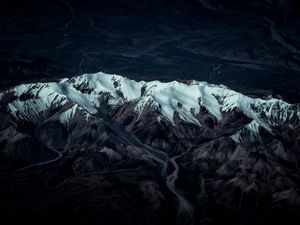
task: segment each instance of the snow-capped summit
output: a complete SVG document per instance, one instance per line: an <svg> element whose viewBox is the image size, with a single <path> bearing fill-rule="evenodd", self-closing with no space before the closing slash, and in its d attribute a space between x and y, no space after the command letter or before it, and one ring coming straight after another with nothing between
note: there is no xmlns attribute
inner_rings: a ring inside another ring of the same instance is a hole
<svg viewBox="0 0 300 225"><path fill-rule="evenodd" d="M138 82L118 75L111 75L100 72L92 74L85 74L76 77L63 79L58 82L23 84L9 90L1 94L1 102L9 94L15 97L7 102L7 109L11 114L17 118L26 118L33 121L38 121L41 113L45 111L50 107L61 106L71 102L73 106L61 115L62 121L66 121L68 117L74 115L76 110L83 110L88 114L93 115L108 105L113 108L118 107L126 103L130 103L134 105L133 112L141 115L146 106L159 112L162 118L166 119L174 125L174 115L176 112L183 121L201 126L200 120L196 116L204 109L214 116L218 121L222 121L223 115L235 110L241 111L246 116L255 121L260 125L270 130L277 124L283 123L288 120L294 123L299 122L300 114L300 108L298 104L291 105L281 100L272 98L267 100L258 98L251 98L229 89L222 85L215 85L204 82L193 81L186 83L175 81L167 83L156 81L147 82L143 81Z"/></svg>

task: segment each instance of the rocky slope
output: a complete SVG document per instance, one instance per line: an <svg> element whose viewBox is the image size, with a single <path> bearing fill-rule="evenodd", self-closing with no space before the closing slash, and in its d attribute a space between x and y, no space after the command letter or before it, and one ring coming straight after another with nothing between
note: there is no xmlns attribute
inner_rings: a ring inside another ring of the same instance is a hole
<svg viewBox="0 0 300 225"><path fill-rule="evenodd" d="M10 217L14 214L35 224L42 218L49 218L48 223L57 223L58 219L66 224L96 224L100 217L104 224L163 224L167 223L188 224L218 224L222 222L232 222L236 224L258 224L291 222L297 215L300 203L299 187L300 115L300 105L287 103L269 96L262 98L246 96L221 85L216 85L190 80L183 80L166 83L157 81L145 82L137 82L121 76L96 73L63 79L58 82L23 84L0 93L0 151L0 178L1 216Z"/></svg>

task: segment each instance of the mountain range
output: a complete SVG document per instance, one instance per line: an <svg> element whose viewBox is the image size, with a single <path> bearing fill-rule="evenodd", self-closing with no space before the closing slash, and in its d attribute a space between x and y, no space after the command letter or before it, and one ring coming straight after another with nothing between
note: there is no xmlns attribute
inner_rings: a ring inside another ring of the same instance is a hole
<svg viewBox="0 0 300 225"><path fill-rule="evenodd" d="M223 85L217 85L191 80L178 80L167 83L156 81L136 81L120 76L100 72L62 79L55 82L39 82L19 85L1 92L0 100L0 196L2 200L0 204L0 215L13 221L22 220L37 224L42 220L47 224L57 223L58 217L64 224L98 224L99 220L104 224L191 224L217 224L229 222L236 224L266 224L270 222L274 224L293 223L293 219L298 218L297 212L300 208L300 168L300 104L290 104L279 98L241 94Z"/></svg>

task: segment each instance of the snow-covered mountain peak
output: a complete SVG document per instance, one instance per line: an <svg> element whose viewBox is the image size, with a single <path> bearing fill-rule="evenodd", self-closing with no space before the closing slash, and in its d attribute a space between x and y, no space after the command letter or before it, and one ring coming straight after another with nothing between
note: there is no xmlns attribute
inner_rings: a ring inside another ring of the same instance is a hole
<svg viewBox="0 0 300 225"><path fill-rule="evenodd" d="M259 124L271 130L272 127L289 120L298 123L300 116L300 108L298 104L292 105L281 100L272 98L268 99L252 98L231 90L222 85L215 85L204 82L194 81L184 83L176 81L166 83L158 81L152 81L148 82L142 81L138 82L118 75L111 75L100 72L92 74L85 74L76 77L63 79L59 82L23 84L11 89L0 95L1 101L9 93L15 97L7 102L7 109L16 117L24 117L29 118L34 117L35 122L39 120L39 115L50 107L62 106L72 101L73 108L68 115L74 115L77 107L84 110L89 114L95 114L105 106L109 106L115 108L128 103L134 104L133 112L141 115L146 108L158 111L162 117L169 121L174 125L174 113L178 114L181 119L189 123L193 123L202 126L197 117L203 108L220 122L225 114L232 113L236 110L240 111L245 115ZM68 117L61 116L64 123Z"/></svg>

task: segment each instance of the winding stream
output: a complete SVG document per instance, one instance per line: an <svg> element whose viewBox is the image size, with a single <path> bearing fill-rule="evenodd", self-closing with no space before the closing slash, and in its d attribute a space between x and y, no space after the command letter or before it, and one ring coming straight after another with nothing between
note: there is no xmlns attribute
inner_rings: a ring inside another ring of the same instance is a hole
<svg viewBox="0 0 300 225"><path fill-rule="evenodd" d="M168 154L158 149L152 147L143 143L131 133L127 132L125 128L113 120L111 118L108 114L103 112L98 112L100 118L103 118L103 122L125 142L130 144L139 148L139 150L151 158L155 161L160 164L161 168L161 175L164 179L169 190L174 194L177 199L177 215L176 220L179 225L193 225L193 209L189 202L187 201L181 193L177 191L176 186L176 181L178 178L179 169L179 165L177 164L176 159L180 157L187 152L184 152L171 158L170 158ZM167 169L169 164L173 166L173 171L168 174Z"/></svg>

